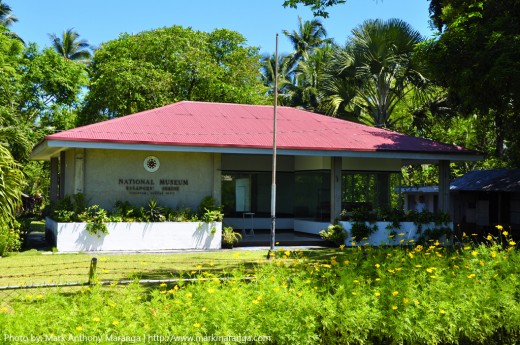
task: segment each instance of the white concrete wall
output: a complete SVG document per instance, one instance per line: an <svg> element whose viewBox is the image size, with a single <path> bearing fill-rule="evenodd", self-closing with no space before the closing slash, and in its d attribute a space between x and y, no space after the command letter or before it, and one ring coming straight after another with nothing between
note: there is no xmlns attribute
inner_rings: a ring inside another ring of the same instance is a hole
<svg viewBox="0 0 520 345"><path fill-rule="evenodd" d="M46 226L50 232L56 235L56 247L59 252L100 251L155 251L189 249L221 249L222 223L218 222L213 224L193 222L128 223L107 223L109 234L92 235L86 231L86 223L58 223L51 219L46 218Z"/></svg>
<svg viewBox="0 0 520 345"><path fill-rule="evenodd" d="M103 150L91 149L84 151L83 159L84 171L84 193L91 204L98 204L103 208L111 210L116 201L128 201L133 205L146 205L150 199L154 199L159 205L167 207L190 207L195 210L203 198L208 195L213 195L218 202L220 198L220 163L219 154L207 153L164 152L142 151ZM70 195L75 193L75 187L74 176L78 175L75 171L75 158L78 150L68 150L66 156L66 186L65 193ZM153 184L151 190L142 191L128 190L127 187L138 187L134 184L121 184L120 179L127 180L150 180ZM149 156L156 156L160 161L160 168L155 172L151 173L144 169L144 159ZM160 180L187 180L188 184L169 186L160 184ZM173 187L179 190L164 190L165 187ZM218 183L218 187L214 185Z"/></svg>

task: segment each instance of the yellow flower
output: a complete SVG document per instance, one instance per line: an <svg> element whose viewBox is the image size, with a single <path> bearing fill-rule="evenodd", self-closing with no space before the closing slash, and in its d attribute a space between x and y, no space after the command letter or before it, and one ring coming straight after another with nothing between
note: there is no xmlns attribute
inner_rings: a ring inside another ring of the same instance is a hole
<svg viewBox="0 0 520 345"><path fill-rule="evenodd" d="M396 310L399 308L397 306L393 305L392 308L392 310Z"/></svg>
<svg viewBox="0 0 520 345"><path fill-rule="evenodd" d="M160 287L165 287L168 285L166 283L162 283L161 282Z"/></svg>
<svg viewBox="0 0 520 345"><path fill-rule="evenodd" d="M208 288L210 289L207 289L207 291L209 294L213 294L215 291L216 290L212 288Z"/></svg>
<svg viewBox="0 0 520 345"><path fill-rule="evenodd" d="M476 256L478 255L478 252L477 251L473 251L472 250L471 255Z"/></svg>
<svg viewBox="0 0 520 345"><path fill-rule="evenodd" d="M358 294L356 292L352 292L352 295L355 296Z"/></svg>
<svg viewBox="0 0 520 345"><path fill-rule="evenodd" d="M501 233L505 236L508 236L510 234L506 231L504 231Z"/></svg>
<svg viewBox="0 0 520 345"><path fill-rule="evenodd" d="M75 329L78 331L82 331L83 329L83 327L81 326L77 326Z"/></svg>
<svg viewBox="0 0 520 345"><path fill-rule="evenodd" d="M503 226L502 225L496 225L496 230L497 228L500 232L503 228Z"/></svg>
<svg viewBox="0 0 520 345"><path fill-rule="evenodd" d="M388 269L388 272L391 273L395 273L395 270L391 269Z"/></svg>
<svg viewBox="0 0 520 345"><path fill-rule="evenodd" d="M193 326L196 328L200 328L201 326L201 324L197 322L196 324L195 322Z"/></svg>
<svg viewBox="0 0 520 345"><path fill-rule="evenodd" d="M255 300L252 301L253 304L259 304L259 301L255 299Z"/></svg>
<svg viewBox="0 0 520 345"><path fill-rule="evenodd" d="M423 266L419 264L414 266L417 268L421 268Z"/></svg>
<svg viewBox="0 0 520 345"><path fill-rule="evenodd" d="M116 320L112 322L112 325L116 326L119 325L120 322Z"/></svg>
<svg viewBox="0 0 520 345"><path fill-rule="evenodd" d="M418 299L414 299L414 301L415 305L419 305L420 303Z"/></svg>
<svg viewBox="0 0 520 345"><path fill-rule="evenodd" d="M409 252L408 255L410 258L414 258L414 256L412 252Z"/></svg>
<svg viewBox="0 0 520 345"><path fill-rule="evenodd" d="M403 298L403 303L406 304L409 302L408 298Z"/></svg>
<svg viewBox="0 0 520 345"><path fill-rule="evenodd" d="M516 241L515 243L512 239L509 243L510 246L515 246L516 245Z"/></svg>
<svg viewBox="0 0 520 345"><path fill-rule="evenodd" d="M393 291L392 294L394 296L396 296L400 293L397 291Z"/></svg>
<svg viewBox="0 0 520 345"><path fill-rule="evenodd" d="M375 266L377 268L381 267L379 266L381 265L376 263Z"/></svg>
<svg viewBox="0 0 520 345"><path fill-rule="evenodd" d="M207 310L206 307L203 307L201 310L204 312Z"/></svg>
<svg viewBox="0 0 520 345"><path fill-rule="evenodd" d="M96 322L100 322L100 318L98 317L93 317L92 321Z"/></svg>
<svg viewBox="0 0 520 345"><path fill-rule="evenodd" d="M444 314L447 312L443 309L441 309L440 312L440 314Z"/></svg>
<svg viewBox="0 0 520 345"><path fill-rule="evenodd" d="M343 244L339 246L339 249L342 250L345 248L345 245Z"/></svg>
<svg viewBox="0 0 520 345"><path fill-rule="evenodd" d="M475 274L471 274L467 276L467 278L472 279L477 275Z"/></svg>
<svg viewBox="0 0 520 345"><path fill-rule="evenodd" d="M485 238L489 241L491 241L493 239L491 235L490 234Z"/></svg>
<svg viewBox="0 0 520 345"><path fill-rule="evenodd" d="M381 295L380 292L376 292L373 294L377 297L379 297Z"/></svg>
<svg viewBox="0 0 520 345"><path fill-rule="evenodd" d="M43 295L39 294L37 296L36 294L36 299L42 299L45 297Z"/></svg>

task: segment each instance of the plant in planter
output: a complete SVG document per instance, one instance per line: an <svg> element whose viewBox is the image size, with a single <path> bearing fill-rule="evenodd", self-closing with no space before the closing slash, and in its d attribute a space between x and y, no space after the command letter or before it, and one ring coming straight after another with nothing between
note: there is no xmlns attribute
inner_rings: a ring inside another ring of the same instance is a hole
<svg viewBox="0 0 520 345"><path fill-rule="evenodd" d="M355 221L352 225L351 231L352 237L352 238L357 241L361 241L364 239L368 239L372 233L373 234L377 229L377 225L375 224L372 226L367 225L367 223L362 221Z"/></svg>
<svg viewBox="0 0 520 345"><path fill-rule="evenodd" d="M341 224L330 224L327 228L326 230L321 230L319 233L322 238L327 241L337 246L342 245L344 245L346 238L347 240L348 234L346 230L345 230Z"/></svg>
<svg viewBox="0 0 520 345"><path fill-rule="evenodd" d="M223 227L222 232L222 243L223 247L232 248L233 248L234 244L239 242L242 238L242 235L239 233L234 231L232 227L228 226L229 227Z"/></svg>
<svg viewBox="0 0 520 345"><path fill-rule="evenodd" d="M94 205L85 209L85 211L78 215L78 219L86 223L86 231L94 235L101 236L101 233L108 234L108 229L106 224L109 220L107 213L104 209L100 208L99 205Z"/></svg>

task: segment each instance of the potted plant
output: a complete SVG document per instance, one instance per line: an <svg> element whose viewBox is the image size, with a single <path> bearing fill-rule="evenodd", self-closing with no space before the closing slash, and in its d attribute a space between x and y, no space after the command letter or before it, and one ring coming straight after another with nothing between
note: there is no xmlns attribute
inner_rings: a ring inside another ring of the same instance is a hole
<svg viewBox="0 0 520 345"><path fill-rule="evenodd" d="M239 242L242 238L241 234L237 232L235 232L231 226L227 226L222 228L222 247L225 248L233 248L234 244Z"/></svg>

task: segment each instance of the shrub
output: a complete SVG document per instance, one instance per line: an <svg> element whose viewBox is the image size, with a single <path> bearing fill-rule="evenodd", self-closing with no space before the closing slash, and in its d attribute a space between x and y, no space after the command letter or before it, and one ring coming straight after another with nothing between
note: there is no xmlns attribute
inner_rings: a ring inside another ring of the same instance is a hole
<svg viewBox="0 0 520 345"><path fill-rule="evenodd" d="M8 253L17 251L21 248L22 242L20 234L20 230L19 223L15 222L10 226L0 221L0 257L4 256Z"/></svg>
<svg viewBox="0 0 520 345"><path fill-rule="evenodd" d="M327 241L333 244L338 246L340 245L344 245L346 240L348 236L348 232L345 230L341 224L332 224L328 226L326 230L321 230L319 233L322 238Z"/></svg>

